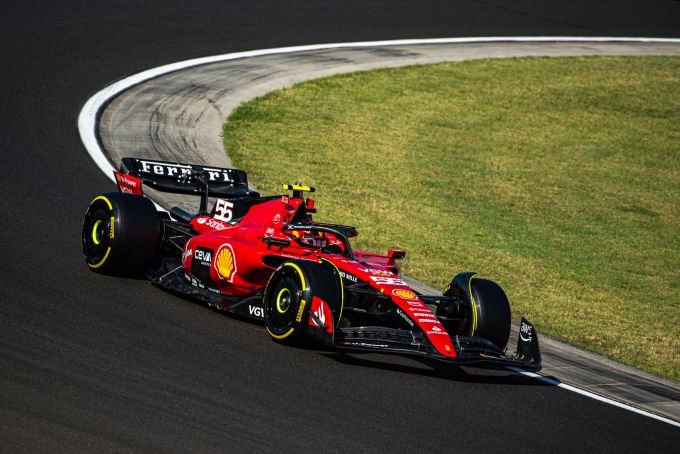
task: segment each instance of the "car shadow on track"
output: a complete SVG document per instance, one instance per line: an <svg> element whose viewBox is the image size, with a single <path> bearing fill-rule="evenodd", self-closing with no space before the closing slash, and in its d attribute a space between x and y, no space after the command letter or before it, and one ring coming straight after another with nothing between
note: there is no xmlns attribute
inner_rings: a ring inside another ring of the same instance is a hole
<svg viewBox="0 0 680 454"><path fill-rule="evenodd" d="M445 363L415 356L381 355L374 352L368 352L354 351L350 353L339 351L330 351L324 346L312 343L285 347L306 350L311 354L315 353L343 364L351 366L364 367L400 373L431 377L468 383L495 384L525 386L555 386L549 383L505 369L488 369L476 368ZM189 296L167 289L163 290L189 302L203 306L223 316L255 326L264 327L263 321L226 311L197 300Z"/></svg>
<svg viewBox="0 0 680 454"><path fill-rule="evenodd" d="M495 384L525 386L555 386L549 383L505 369L485 369L453 365L420 358L409 358L425 366L410 365L403 361L396 363L388 360L388 356L384 361L364 357L376 355L371 353L366 354L353 352L350 354L342 352L325 352L321 355L338 362L346 365L370 368L413 375L425 376L468 383Z"/></svg>

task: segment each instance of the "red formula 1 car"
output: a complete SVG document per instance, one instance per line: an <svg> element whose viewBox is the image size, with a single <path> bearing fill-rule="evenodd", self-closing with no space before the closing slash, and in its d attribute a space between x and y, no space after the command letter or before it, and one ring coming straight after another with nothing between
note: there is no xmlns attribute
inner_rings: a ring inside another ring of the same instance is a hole
<svg viewBox="0 0 680 454"><path fill-rule="evenodd" d="M283 185L293 194L263 197L249 189L245 171L129 158L123 158L120 172L115 173L120 192L106 193L93 198L83 222L82 243L86 263L94 271L112 274L144 274L156 285L200 300L225 311L263 320L270 337L282 343L319 342L331 349L363 350L416 355L458 364L491 367L513 366L538 371L541 365L537 334L532 325L522 318L516 353L507 356L505 350L510 330L510 309L507 297L499 285L469 272L457 274L441 295L425 295L415 291L399 276L398 260L406 254L401 250L391 250L385 255L353 250L348 239L358 234L354 227L313 222L314 201L302 195L315 189L298 185ZM197 195L201 200L199 213L193 215L176 206L168 212L157 210L153 202L142 195L142 184L162 191ZM211 211L207 210L210 196L217 198Z"/></svg>

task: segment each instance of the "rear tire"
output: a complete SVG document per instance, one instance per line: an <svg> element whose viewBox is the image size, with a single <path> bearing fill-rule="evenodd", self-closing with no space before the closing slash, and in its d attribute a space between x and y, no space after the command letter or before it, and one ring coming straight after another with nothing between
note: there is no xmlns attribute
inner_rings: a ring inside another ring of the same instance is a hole
<svg viewBox="0 0 680 454"><path fill-rule="evenodd" d="M82 231L82 248L85 261L91 270L105 274L124 275L134 275L145 271L157 257L161 233L160 219L152 201L144 197L113 192L101 194L92 200L85 215Z"/></svg>
<svg viewBox="0 0 680 454"><path fill-rule="evenodd" d="M333 313L333 320L336 328L342 309L342 290L338 279L332 270L321 264L306 260L288 260L280 265L271 277L267 285L263 296L264 318L265 326L272 339L281 343L298 345L304 342L309 324L309 313L314 295L323 300L330 306Z"/></svg>

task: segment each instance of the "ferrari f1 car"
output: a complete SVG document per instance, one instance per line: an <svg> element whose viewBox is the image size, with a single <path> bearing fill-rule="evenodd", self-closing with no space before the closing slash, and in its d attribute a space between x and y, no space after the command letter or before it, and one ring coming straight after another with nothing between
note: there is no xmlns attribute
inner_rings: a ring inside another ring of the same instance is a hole
<svg viewBox="0 0 680 454"><path fill-rule="evenodd" d="M144 274L153 284L232 313L263 320L270 337L281 343L319 342L328 348L348 351L365 350L425 357L456 364L489 367L513 366L539 371L541 362L536 329L522 318L516 352L505 354L511 324L509 300L500 286L471 272L458 273L440 295L426 295L413 290L399 274L398 260L405 256L404 250L390 250L386 255L353 250L349 239L357 235L355 227L313 221L314 201L303 194L315 190L298 184L282 186L293 194L262 196L249 188L246 174L243 170L124 158L119 172L114 172L119 190L94 197L87 210L82 229L82 247L86 263L93 271L111 274ZM167 213L142 194L143 185L162 191L200 196L199 213L192 213L175 206ZM216 199L208 212L211 198Z"/></svg>

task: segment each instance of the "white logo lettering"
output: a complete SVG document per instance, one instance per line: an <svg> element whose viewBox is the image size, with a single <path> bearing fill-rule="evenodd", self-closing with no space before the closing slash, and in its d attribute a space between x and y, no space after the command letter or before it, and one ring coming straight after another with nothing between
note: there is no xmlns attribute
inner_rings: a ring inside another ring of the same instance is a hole
<svg viewBox="0 0 680 454"><path fill-rule="evenodd" d="M212 256L211 252L207 251L200 250L196 250L194 254L194 258L198 260L200 260L204 262L211 262L212 258Z"/></svg>
<svg viewBox="0 0 680 454"><path fill-rule="evenodd" d="M358 282L358 278L354 276L344 272L345 271L340 271L340 273L341 277L346 279L352 282Z"/></svg>
<svg viewBox="0 0 680 454"><path fill-rule="evenodd" d="M249 306L249 314L254 316L263 318L264 316L264 312L263 308L250 305Z"/></svg>
<svg viewBox="0 0 680 454"><path fill-rule="evenodd" d="M408 315L399 309L397 309L397 313L412 327L414 326L414 322L408 317Z"/></svg>
<svg viewBox="0 0 680 454"><path fill-rule="evenodd" d="M520 328L520 339L526 342L531 342L532 340L532 328L529 324L522 323L521 327Z"/></svg>
<svg viewBox="0 0 680 454"><path fill-rule="evenodd" d="M370 276L370 279L374 281L377 284L396 286L405 286L407 285L403 280L396 278L387 277L379 276Z"/></svg>
<svg viewBox="0 0 680 454"><path fill-rule="evenodd" d="M224 230L228 227L226 225L216 220L211 218L207 218L207 225L212 228L216 230Z"/></svg>
<svg viewBox="0 0 680 454"><path fill-rule="evenodd" d="M171 176L186 175L191 173L191 166L185 165L139 160L141 167L140 171L144 173L165 176ZM222 182L231 183L234 181L232 177L233 169L224 169L203 167L207 173L209 181L214 182Z"/></svg>

